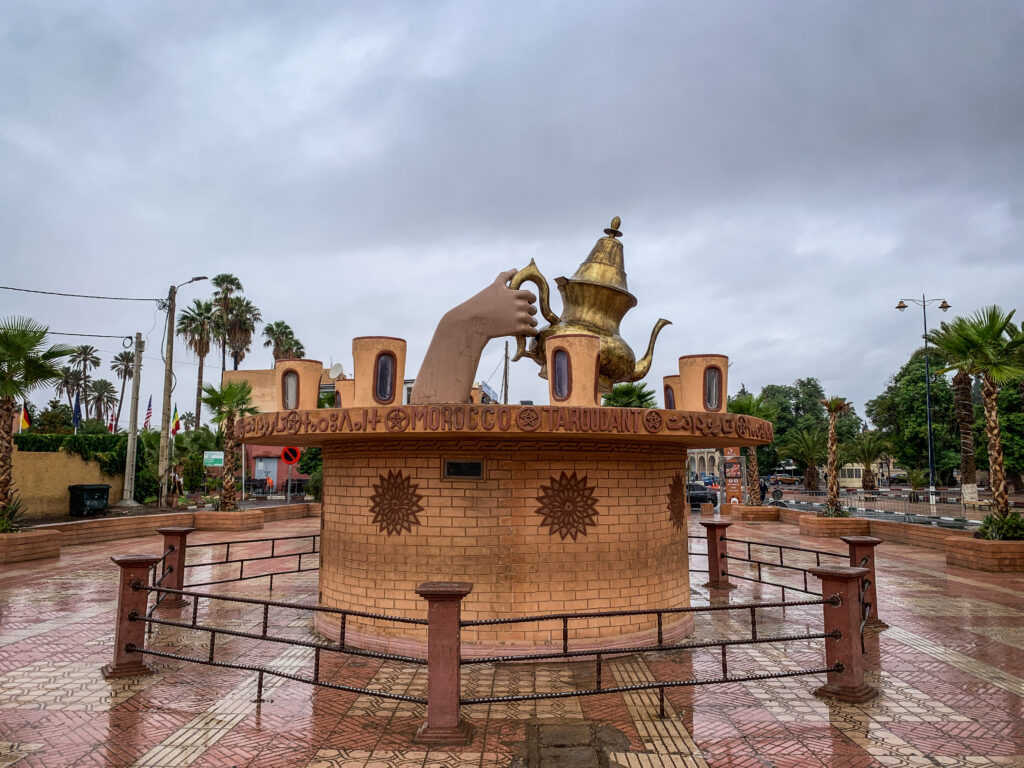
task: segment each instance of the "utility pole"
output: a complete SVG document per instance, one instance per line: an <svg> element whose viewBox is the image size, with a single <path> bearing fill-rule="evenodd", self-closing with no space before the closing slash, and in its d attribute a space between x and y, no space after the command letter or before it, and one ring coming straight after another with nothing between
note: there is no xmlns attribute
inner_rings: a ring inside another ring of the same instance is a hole
<svg viewBox="0 0 1024 768"><path fill-rule="evenodd" d="M503 382L503 404L508 404L508 394L509 384L508 380L509 372L509 344L506 339L504 347L504 359Z"/></svg>
<svg viewBox="0 0 1024 768"><path fill-rule="evenodd" d="M171 399L173 375L173 346L175 331L175 309L176 295L178 288L196 281L208 279L204 276L198 276L177 286L170 286L166 303L167 315L167 331L165 351L165 368L158 469L158 506L163 507L166 495L166 483L169 466L169 452L168 448L171 411Z"/></svg>
<svg viewBox="0 0 1024 768"><path fill-rule="evenodd" d="M128 508L140 506L134 499L138 422L138 410L140 390L142 355L145 345L142 339L142 333L136 332L135 339L133 369L133 380L130 409L130 421L125 470L123 496L122 500L114 505L115 508Z"/></svg>

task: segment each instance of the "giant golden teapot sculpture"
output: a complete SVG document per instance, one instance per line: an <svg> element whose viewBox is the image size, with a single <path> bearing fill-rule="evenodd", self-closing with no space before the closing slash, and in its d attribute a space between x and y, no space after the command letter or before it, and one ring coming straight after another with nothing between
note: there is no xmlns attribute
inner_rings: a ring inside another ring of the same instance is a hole
<svg viewBox="0 0 1024 768"><path fill-rule="evenodd" d="M537 285L541 315L551 324L540 329L527 346L527 336L517 336L517 351L513 361L525 357L536 360L541 366L540 377L547 378L545 343L551 335L568 333L584 333L600 337L599 378L598 387L600 392L609 392L615 383L636 381L646 376L651 366L654 346L659 333L670 321L660 318L653 328L646 353L638 362L633 351L619 334L619 326L624 315L637 304L637 299L628 291L623 255L619 217L614 217L609 228L604 230L606 236L599 239L587 258L579 267L572 278L558 277L555 281L562 298L563 310L561 318L551 310L549 302L549 285L533 260L510 280L509 287L517 290L525 281Z"/></svg>

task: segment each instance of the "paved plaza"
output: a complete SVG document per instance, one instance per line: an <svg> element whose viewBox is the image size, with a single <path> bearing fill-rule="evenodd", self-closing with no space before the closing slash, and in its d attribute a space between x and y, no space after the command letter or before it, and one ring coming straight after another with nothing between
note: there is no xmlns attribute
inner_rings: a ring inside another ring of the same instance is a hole
<svg viewBox="0 0 1024 768"><path fill-rule="evenodd" d="M110 555L160 552L159 536L64 548L61 559L6 566L0 575L0 766L43 768L118 766L254 766L312 768L395 768L525 766L721 767L1024 766L1024 575L993 575L947 567L940 552L886 543L877 550L879 613L890 629L867 635L868 681L882 692L874 701L857 705L828 702L812 696L823 675L668 690L663 720L655 691L465 707L475 733L469 746L426 749L411 742L425 715L424 705L391 701L267 677L262 705L256 705L256 674L154 658L155 675L106 682L99 671L111 659L118 574ZM575 663L471 665L462 673L464 698L590 688L595 683L593 661ZM716 676L720 671L718 649L618 657L604 662L605 685ZM425 693L426 667L324 653L319 675L327 681L415 695ZM822 667L822 640L791 644L730 647L730 675ZM216 645L217 660L266 665L308 675L314 659L311 649L221 636ZM228 594L310 603L316 602L316 573L278 577L272 594L263 579L209 588ZM795 525L735 524L731 537L843 551L842 543L799 537ZM757 625L765 635L821 630L821 607L765 610ZM202 602L201 619L227 629L259 631L263 613L259 607ZM194 656L206 655L208 635L180 628L157 627L149 646ZM750 629L744 615L697 614L694 639L744 637ZM277 608L269 615L273 634L313 640L308 615ZM318 532L318 520L310 518L269 524L259 536L284 536ZM777 589L744 582L727 600L779 599ZM252 533L193 533L194 543L253 537ZM698 586L707 578L694 573L694 604L720 599ZM166 609L157 615L174 616L186 609ZM690 533L704 534L693 518Z"/></svg>

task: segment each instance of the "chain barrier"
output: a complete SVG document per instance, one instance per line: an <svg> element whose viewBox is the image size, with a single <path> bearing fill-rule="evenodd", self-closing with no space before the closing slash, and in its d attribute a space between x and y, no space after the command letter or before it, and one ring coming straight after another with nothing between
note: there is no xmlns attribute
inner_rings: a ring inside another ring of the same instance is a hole
<svg viewBox="0 0 1024 768"><path fill-rule="evenodd" d="M238 565L239 571L237 577L190 583L184 586L193 587L206 586L269 577L271 591L275 576L315 571L319 569L319 551L320 534L312 534L272 538L250 539L199 544L187 544L186 550L225 548L223 559L206 562L193 562L185 565L186 570L197 568L211 568L223 565ZM296 567L291 570L245 575L246 564L276 560L290 557L297 558ZM270 544L270 553L265 555L231 558L231 546L263 544ZM309 540L309 549L293 552L277 553L278 542L304 541ZM312 566L304 564L303 558L307 556L316 556L316 563Z"/></svg>

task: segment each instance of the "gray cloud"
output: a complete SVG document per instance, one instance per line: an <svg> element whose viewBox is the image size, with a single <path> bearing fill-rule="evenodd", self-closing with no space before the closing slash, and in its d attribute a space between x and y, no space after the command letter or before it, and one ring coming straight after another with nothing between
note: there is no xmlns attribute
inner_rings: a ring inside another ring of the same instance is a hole
<svg viewBox="0 0 1024 768"><path fill-rule="evenodd" d="M1018 3L850 2L556 4L116 3L81 5L43 2L9 7L0 23L0 70L6 74L0 109L0 245L10 285L152 296L195 273L236 272L268 320L287 319L314 356L348 362L350 337L379 332L407 337L415 370L438 316L501 270L535 258L548 277L571 273L612 215L622 215L631 288L641 301L623 324L626 340L641 349L657 316L675 320L660 342L651 379L672 372L676 355L717 350L731 355L733 388L819 376L828 392L853 397L860 411L920 339L916 319L890 310L898 298L921 293L946 296L960 312L993 302L1013 307L1020 297L1022 226L1024 11ZM153 308L5 295L2 313L29 313L57 329L114 332L149 331ZM529 362L513 366L513 398L543 398L544 390ZM480 367L485 379L500 357L500 344L491 344ZM158 362L152 360L142 390L158 394ZM249 360L266 366L270 357L260 348ZM195 371L184 363L178 373L186 382Z"/></svg>

